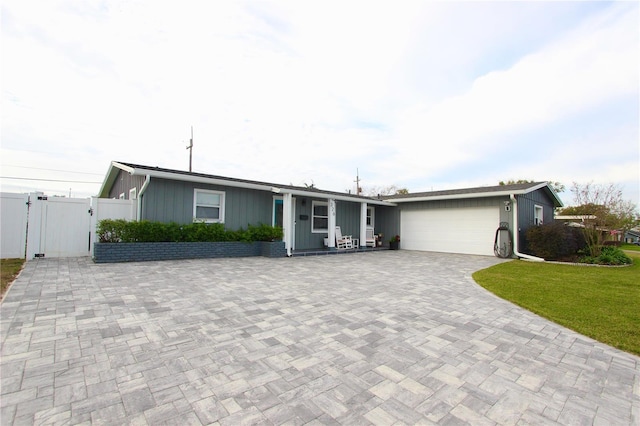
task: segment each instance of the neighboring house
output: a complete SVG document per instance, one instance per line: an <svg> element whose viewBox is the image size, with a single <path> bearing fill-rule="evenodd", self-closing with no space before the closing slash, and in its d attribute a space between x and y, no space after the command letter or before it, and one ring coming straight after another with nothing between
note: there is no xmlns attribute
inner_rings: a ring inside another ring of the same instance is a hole
<svg viewBox="0 0 640 426"><path fill-rule="evenodd" d="M556 193L546 182L531 183L426 192L385 197L386 201L391 201L398 205L403 249L486 255L493 255L495 236L501 223L507 225L512 234L514 253L521 257L526 257L526 245L525 232L529 227L553 221L554 217L554 209L563 205Z"/></svg>
<svg viewBox="0 0 640 426"><path fill-rule="evenodd" d="M343 234L358 238L360 247L365 245L367 227L373 227L376 234L383 234L385 242L393 235L401 235L400 247L404 249L485 255L494 255L494 240L501 222L506 224L513 235L514 254L527 258L524 234L529 227L552 221L555 209L563 204L550 186L544 182L387 196L380 199L302 187L261 182L117 162L112 162L98 197L136 199L138 204L138 220L185 223L196 221L224 223L228 229L246 228L250 224L264 223L283 227L285 245L289 254L294 250L323 249L325 238L330 248L335 247L335 226L340 226Z"/></svg>
<svg viewBox="0 0 640 426"><path fill-rule="evenodd" d="M639 244L640 242L640 229L631 229L626 232L624 238L624 242L629 243L635 244Z"/></svg>
<svg viewBox="0 0 640 426"><path fill-rule="evenodd" d="M556 215L555 220L563 222L568 226L579 228L585 228L585 226L591 227L595 226L601 234L602 241L605 242L611 241L618 242L629 242L633 243L638 241L638 235L640 235L639 231L630 230L623 234L622 230L613 229L603 226L597 225L597 216L593 215ZM636 235L635 240L634 235Z"/></svg>
<svg viewBox="0 0 640 426"><path fill-rule="evenodd" d="M364 246L367 226L373 227L375 232L389 235L398 233L397 209L393 203L377 199L310 188L261 182L118 162L112 162L99 193L100 198L136 199L138 204L138 220L185 223L196 221L224 224L227 229L237 229L259 224L279 225L283 228L285 245L289 254L294 250L314 249L323 248L325 237L329 247L335 247L335 226L340 226L344 235L351 235L359 240L359 245Z"/></svg>

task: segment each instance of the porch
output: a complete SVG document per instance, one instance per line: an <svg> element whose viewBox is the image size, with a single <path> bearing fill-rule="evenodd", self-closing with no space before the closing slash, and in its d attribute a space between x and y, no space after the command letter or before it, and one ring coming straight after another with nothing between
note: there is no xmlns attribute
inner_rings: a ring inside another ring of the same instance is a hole
<svg viewBox="0 0 640 426"><path fill-rule="evenodd" d="M292 250L292 257L312 256L327 255L334 255L349 254L380 251L385 251L391 249L387 246L380 247L358 247L351 249L340 249L324 247L323 248Z"/></svg>

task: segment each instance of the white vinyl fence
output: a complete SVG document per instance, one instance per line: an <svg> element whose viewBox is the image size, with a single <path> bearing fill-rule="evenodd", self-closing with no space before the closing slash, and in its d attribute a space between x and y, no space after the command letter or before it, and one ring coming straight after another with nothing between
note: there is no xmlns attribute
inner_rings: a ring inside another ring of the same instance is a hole
<svg viewBox="0 0 640 426"><path fill-rule="evenodd" d="M6 193L2 192L0 195L0 258L25 258L28 206L29 194L20 194Z"/></svg>
<svg viewBox="0 0 640 426"><path fill-rule="evenodd" d="M105 219L117 219L134 220L136 216L136 200L104 199L95 197L82 199L59 197L47 197L41 193L21 194L1 193L0 220L1 258L21 258L32 259L38 257L72 257L92 255L98 221Z"/></svg>

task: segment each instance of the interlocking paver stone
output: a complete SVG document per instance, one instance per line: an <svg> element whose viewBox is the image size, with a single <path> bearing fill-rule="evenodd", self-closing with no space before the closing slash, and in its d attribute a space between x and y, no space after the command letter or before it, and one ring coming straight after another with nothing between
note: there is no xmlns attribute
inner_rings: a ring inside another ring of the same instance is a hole
<svg viewBox="0 0 640 426"><path fill-rule="evenodd" d="M193 424L311 424L549 424L640 425L640 359L565 329L489 294L473 282L470 273L503 261L497 258L402 251L391 251L337 256L305 257L289 259L243 258L109 264L95 264L88 258L30 260L1 305L0 411L2 424Z"/></svg>

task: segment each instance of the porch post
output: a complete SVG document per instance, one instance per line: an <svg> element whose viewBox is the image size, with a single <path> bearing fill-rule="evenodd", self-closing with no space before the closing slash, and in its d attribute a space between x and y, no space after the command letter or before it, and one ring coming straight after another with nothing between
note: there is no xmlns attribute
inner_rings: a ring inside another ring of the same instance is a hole
<svg viewBox="0 0 640 426"><path fill-rule="evenodd" d="M366 221L367 217L367 203L362 201L361 205L360 230L360 235L359 242L361 247L366 247L366 235L367 225Z"/></svg>
<svg viewBox="0 0 640 426"><path fill-rule="evenodd" d="M292 242L293 232L291 228L293 222L292 213L292 193L283 193L283 228L285 247L287 252L287 256L291 257L292 253L293 241Z"/></svg>
<svg viewBox="0 0 640 426"><path fill-rule="evenodd" d="M329 199L328 202L328 248L335 248L335 238L336 216L336 201L333 199Z"/></svg>

